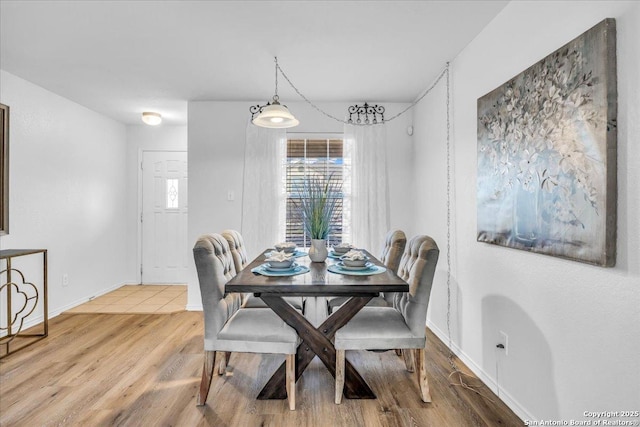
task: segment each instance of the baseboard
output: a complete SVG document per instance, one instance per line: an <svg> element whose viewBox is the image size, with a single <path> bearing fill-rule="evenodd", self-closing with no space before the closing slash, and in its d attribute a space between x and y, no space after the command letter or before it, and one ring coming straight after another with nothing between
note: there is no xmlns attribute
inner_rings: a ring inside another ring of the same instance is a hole
<svg viewBox="0 0 640 427"><path fill-rule="evenodd" d="M203 308L201 303L199 304L187 304L185 308L187 312L188 311L203 311Z"/></svg>
<svg viewBox="0 0 640 427"><path fill-rule="evenodd" d="M514 412L517 416L523 420L535 420L536 418L532 415L514 398L505 390L499 387L494 378L488 374L479 366L459 347L453 342L451 342L451 350L476 376L496 394L498 398ZM429 320L427 320L427 326L448 348L449 344L448 335Z"/></svg>

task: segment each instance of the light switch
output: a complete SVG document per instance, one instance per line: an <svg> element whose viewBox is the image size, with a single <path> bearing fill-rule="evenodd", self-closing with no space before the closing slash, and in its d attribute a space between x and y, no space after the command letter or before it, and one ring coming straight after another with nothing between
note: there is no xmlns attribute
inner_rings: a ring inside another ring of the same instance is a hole
<svg viewBox="0 0 640 427"><path fill-rule="evenodd" d="M227 200L230 201L234 201L235 199L235 195L234 191L230 190L228 190L227 196Z"/></svg>

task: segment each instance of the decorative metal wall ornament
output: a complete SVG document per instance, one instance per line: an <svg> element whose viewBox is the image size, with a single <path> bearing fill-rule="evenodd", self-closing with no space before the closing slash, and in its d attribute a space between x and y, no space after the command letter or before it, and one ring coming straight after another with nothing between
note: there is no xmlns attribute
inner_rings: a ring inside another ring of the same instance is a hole
<svg viewBox="0 0 640 427"><path fill-rule="evenodd" d="M383 106L373 105L369 105L365 101L364 105L353 105L348 108L349 115L348 124L373 124L384 123L384 115L385 109ZM353 120L355 115L355 121Z"/></svg>
<svg viewBox="0 0 640 427"><path fill-rule="evenodd" d="M267 103L261 106L261 105L250 106L249 110L250 110L252 120L254 119L256 115L260 113L264 107L270 105L270 102L267 102Z"/></svg>
<svg viewBox="0 0 640 427"><path fill-rule="evenodd" d="M479 241L605 266L615 266L617 185L616 178L617 141L616 32L615 20L609 17L496 89L478 99L478 124L477 237Z"/></svg>

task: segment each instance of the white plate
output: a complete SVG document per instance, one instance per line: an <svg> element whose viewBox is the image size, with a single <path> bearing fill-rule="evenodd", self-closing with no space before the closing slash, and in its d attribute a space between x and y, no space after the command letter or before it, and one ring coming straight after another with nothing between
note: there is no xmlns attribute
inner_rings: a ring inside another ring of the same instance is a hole
<svg viewBox="0 0 640 427"><path fill-rule="evenodd" d="M294 262L290 267L271 267L268 262L267 262L263 264L263 268L268 271L277 272L286 272L294 270L298 265L298 264Z"/></svg>
<svg viewBox="0 0 640 427"><path fill-rule="evenodd" d="M360 267L353 267L344 265L342 261L337 263L337 264L341 269L353 271L361 271L369 269L375 266L376 265L368 261L364 266Z"/></svg>
<svg viewBox="0 0 640 427"><path fill-rule="evenodd" d="M334 249L332 249L333 253L339 256L340 256L344 255L349 252L349 250L345 251L338 251Z"/></svg>

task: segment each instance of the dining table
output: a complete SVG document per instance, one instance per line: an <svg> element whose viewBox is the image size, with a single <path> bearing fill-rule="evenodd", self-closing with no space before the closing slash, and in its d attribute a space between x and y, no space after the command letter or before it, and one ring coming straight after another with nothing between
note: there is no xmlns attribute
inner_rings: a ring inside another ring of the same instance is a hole
<svg viewBox="0 0 640 427"><path fill-rule="evenodd" d="M225 285L225 293L252 293L263 300L282 320L296 331L301 341L296 354L295 377L297 381L312 361L317 356L335 379L336 373L336 352L333 342L335 333L359 312L372 298L377 296L382 292L409 292L409 285L392 271L385 268L383 264L366 250L361 251L370 258L371 268L365 272L345 270L338 268L340 260L335 255L330 257L324 262L312 262L304 252L295 260L299 267L293 275L279 274L269 274L264 268L266 256L272 249L266 249ZM333 296L350 297L347 301L330 315L324 314L320 321L314 321L285 301L284 297L307 297L305 304ZM345 376L344 397L351 399L376 399L375 395L362 376L347 360L345 364ZM285 363L283 362L261 390L257 398L261 400L286 398Z"/></svg>

